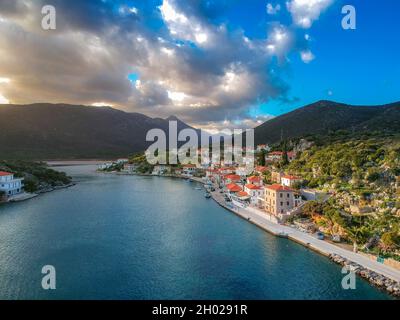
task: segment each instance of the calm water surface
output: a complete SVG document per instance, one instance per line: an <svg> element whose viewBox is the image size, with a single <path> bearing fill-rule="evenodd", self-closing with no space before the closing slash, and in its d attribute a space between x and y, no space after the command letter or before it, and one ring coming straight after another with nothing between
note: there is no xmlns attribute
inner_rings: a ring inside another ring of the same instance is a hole
<svg viewBox="0 0 400 320"><path fill-rule="evenodd" d="M357 289L346 291L341 288L341 268L324 257L288 240L275 237L219 207L214 201L205 199L202 191L195 190L196 185L182 180L152 177L117 176L96 174L94 166L59 167L73 176L78 183L75 187L50 193L25 202L0 206L0 299L389 299L387 295L379 291L361 279L357 278ZM53 265L57 271L57 290L47 292L41 288L41 270L43 265Z"/></svg>

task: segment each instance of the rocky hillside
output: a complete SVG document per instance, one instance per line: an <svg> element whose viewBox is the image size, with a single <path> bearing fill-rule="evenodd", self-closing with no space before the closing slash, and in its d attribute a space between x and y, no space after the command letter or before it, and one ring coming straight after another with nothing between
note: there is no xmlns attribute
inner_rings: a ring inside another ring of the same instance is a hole
<svg viewBox="0 0 400 320"><path fill-rule="evenodd" d="M261 125L255 129L255 140L256 144L267 143L271 144L279 142L282 138L286 140L303 137L310 135L326 134L331 131L346 130L356 133L363 132L400 132L400 102L381 106L354 106L328 101L319 101L319 102L297 109L291 112L268 121Z"/></svg>

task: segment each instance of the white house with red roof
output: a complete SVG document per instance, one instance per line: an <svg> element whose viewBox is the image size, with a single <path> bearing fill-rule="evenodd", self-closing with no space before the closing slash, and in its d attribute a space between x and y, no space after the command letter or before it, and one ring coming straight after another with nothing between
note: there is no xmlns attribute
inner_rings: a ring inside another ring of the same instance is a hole
<svg viewBox="0 0 400 320"><path fill-rule="evenodd" d="M292 175L283 175L281 178L281 184L288 187L292 187L297 183L302 181L303 180L299 177Z"/></svg>
<svg viewBox="0 0 400 320"><path fill-rule="evenodd" d="M247 184L252 184L260 187L263 186L263 181L262 177L258 176L251 176L247 178Z"/></svg>
<svg viewBox="0 0 400 320"><path fill-rule="evenodd" d="M234 174L228 174L223 176L223 180L225 184L236 183L240 182L241 180L241 176Z"/></svg>
<svg viewBox="0 0 400 320"><path fill-rule="evenodd" d="M183 175L189 176L193 176L193 175L196 171L197 170L197 166L193 164L186 164L182 166L182 171Z"/></svg>
<svg viewBox="0 0 400 320"><path fill-rule="evenodd" d="M255 206L258 204L259 200L259 198L263 196L264 192L264 188L261 186L249 183L245 185L244 190L251 198L250 201L251 204Z"/></svg>
<svg viewBox="0 0 400 320"><path fill-rule="evenodd" d="M6 197L10 197L19 194L23 192L23 182L22 184L23 179L21 178L15 178L13 173L6 172L2 171L0 171L0 190L4 193Z"/></svg>
<svg viewBox="0 0 400 320"><path fill-rule="evenodd" d="M235 194L235 193L243 191L241 187L238 185L234 183L230 183L225 186L225 187L230 194Z"/></svg>
<svg viewBox="0 0 400 320"><path fill-rule="evenodd" d="M273 151L275 152L271 152L266 155L266 161L271 162L279 161L283 159L284 152L280 151ZM289 162L293 161L296 157L296 153L292 151L288 152L287 151L288 160Z"/></svg>
<svg viewBox="0 0 400 320"><path fill-rule="evenodd" d="M272 162L276 161L280 161L281 160L283 156L283 152L281 151L275 151L268 153L266 156L266 161Z"/></svg>

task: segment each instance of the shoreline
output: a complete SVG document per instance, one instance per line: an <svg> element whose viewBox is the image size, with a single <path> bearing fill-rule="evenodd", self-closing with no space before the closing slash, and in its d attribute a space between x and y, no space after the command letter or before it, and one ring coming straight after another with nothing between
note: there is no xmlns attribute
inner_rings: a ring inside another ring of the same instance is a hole
<svg viewBox="0 0 400 320"><path fill-rule="evenodd" d="M66 189L72 187L76 185L76 183L72 182L66 185L53 187L45 189L39 190L37 192L33 193L28 193L26 192L13 197L7 201L1 202L0 203L1 204L16 203L20 202L27 201L40 196L40 195L63 189Z"/></svg>
<svg viewBox="0 0 400 320"><path fill-rule="evenodd" d="M255 225L261 229L275 236L288 239L316 252L328 258L333 262L347 268L347 273L351 271L371 284L381 290L396 298L400 298L400 271L378 262L358 253L353 252L323 240L320 240L307 233L304 233L296 229L270 221L261 215L264 213L257 209L249 211L248 209L228 206L218 191L210 192L214 201L220 206L239 217ZM134 174L124 173L117 174L124 175L146 176L176 178L194 181L205 185L205 182L200 178L170 175Z"/></svg>
<svg viewBox="0 0 400 320"><path fill-rule="evenodd" d="M275 236L288 239L306 247L328 258L332 261L347 268L349 271L353 272L363 278L376 287L397 298L400 298L400 271L379 263L357 253L352 252L325 241L317 239L311 235L290 227L273 222L261 216L262 212L256 212L236 207L229 207L217 192L211 192L213 200L217 202L220 206L253 224L265 231Z"/></svg>

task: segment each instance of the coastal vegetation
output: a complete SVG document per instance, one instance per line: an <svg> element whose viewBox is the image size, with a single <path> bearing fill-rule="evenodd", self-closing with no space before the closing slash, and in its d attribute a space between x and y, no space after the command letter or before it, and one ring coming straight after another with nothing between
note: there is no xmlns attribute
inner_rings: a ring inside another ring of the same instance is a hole
<svg viewBox="0 0 400 320"><path fill-rule="evenodd" d="M379 133L352 135L347 131L342 130L334 133L332 132L324 137L320 136L307 137L312 142L312 146L298 153L297 158L287 165L279 164L280 169L297 175L303 179L302 186L327 192L332 196L327 202L309 201L303 206L303 215L309 218L325 233L339 236L353 244L355 250L360 250L380 256L393 258L400 261L400 135ZM297 144L292 141L292 147Z"/></svg>
<svg viewBox="0 0 400 320"><path fill-rule="evenodd" d="M24 178L24 187L25 191L33 193L35 192L39 192L56 187L59 187L67 185L71 183L71 178L64 173L49 168L46 163L42 162L36 162L20 160L0 160L0 171L10 172L14 173L16 177Z"/></svg>

